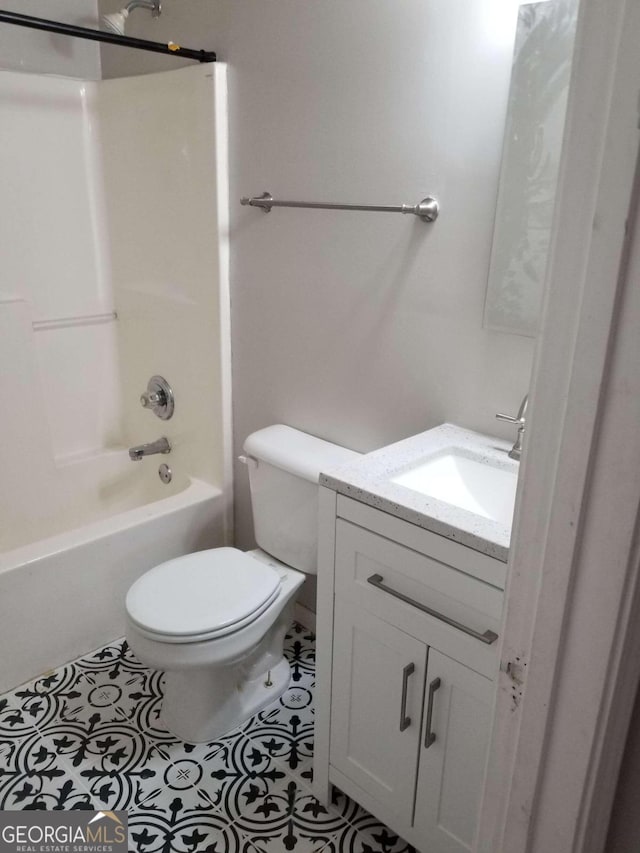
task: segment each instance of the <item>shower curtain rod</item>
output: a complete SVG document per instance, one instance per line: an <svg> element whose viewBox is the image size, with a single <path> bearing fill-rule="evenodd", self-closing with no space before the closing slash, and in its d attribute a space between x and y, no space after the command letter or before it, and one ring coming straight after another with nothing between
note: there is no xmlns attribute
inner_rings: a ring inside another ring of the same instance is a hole
<svg viewBox="0 0 640 853"><path fill-rule="evenodd" d="M58 34L106 43L173 56L191 59L204 63L216 61L216 52L197 50L181 47L172 43L166 44L117 34L39 18L17 13L0 10L0 23L6 23L50 32Z"/></svg>

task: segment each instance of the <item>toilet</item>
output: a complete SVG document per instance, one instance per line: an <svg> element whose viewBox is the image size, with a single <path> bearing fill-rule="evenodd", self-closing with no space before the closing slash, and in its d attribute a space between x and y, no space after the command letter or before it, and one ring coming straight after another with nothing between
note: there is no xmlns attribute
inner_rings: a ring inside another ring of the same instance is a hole
<svg viewBox="0 0 640 853"><path fill-rule="evenodd" d="M248 553L226 546L193 553L154 566L133 584L126 597L126 637L134 653L146 665L166 672L165 694L160 715L170 732L189 742L208 742L233 729L281 696L289 685L290 669L283 652L284 636L292 621L294 599L307 574L316 574L318 479L320 470L354 460L359 454L283 425L274 425L251 434L245 441L243 461L248 465L256 542L260 548Z"/></svg>

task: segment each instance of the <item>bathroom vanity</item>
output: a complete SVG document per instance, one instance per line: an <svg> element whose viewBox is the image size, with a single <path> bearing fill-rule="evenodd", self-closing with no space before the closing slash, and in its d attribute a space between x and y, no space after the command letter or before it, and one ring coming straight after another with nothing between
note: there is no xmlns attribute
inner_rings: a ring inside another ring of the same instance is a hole
<svg viewBox="0 0 640 853"><path fill-rule="evenodd" d="M364 456L349 465L321 474L318 588L318 680L314 784L317 796L326 800L332 782L424 853L452 853L472 848L490 733L508 550L518 465L506 456L510 444L447 424Z"/></svg>

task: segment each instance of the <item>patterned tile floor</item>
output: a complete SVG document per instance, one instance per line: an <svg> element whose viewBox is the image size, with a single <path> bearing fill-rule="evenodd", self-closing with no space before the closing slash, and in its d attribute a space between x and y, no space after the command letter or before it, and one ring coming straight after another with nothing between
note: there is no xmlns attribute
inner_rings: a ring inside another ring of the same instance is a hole
<svg viewBox="0 0 640 853"><path fill-rule="evenodd" d="M311 793L313 739L314 635L295 623L286 637L285 650L292 669L291 685L280 700L216 742L196 745L179 741L163 727L160 716L163 676L136 661L125 641L118 641L0 697L0 809L123 809L129 811L129 849L138 853L333 853L413 853L413 848L335 788L328 810Z"/></svg>

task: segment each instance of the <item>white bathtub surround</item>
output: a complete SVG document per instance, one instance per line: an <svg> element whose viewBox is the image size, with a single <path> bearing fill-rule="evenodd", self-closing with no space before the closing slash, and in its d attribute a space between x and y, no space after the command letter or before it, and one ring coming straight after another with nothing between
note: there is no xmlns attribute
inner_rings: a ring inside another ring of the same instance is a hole
<svg viewBox="0 0 640 853"><path fill-rule="evenodd" d="M349 497L506 562L511 534L511 521L501 521L422 493L398 482L406 473L415 469L416 465L433 460L441 460L453 449L457 450L473 464L486 464L496 471L517 477L518 463L507 457L513 443L461 428L452 424L443 425L379 449L339 468L325 470L320 477L320 484ZM497 515L504 515L507 508L500 506Z"/></svg>
<svg viewBox="0 0 640 853"><path fill-rule="evenodd" d="M52 510L55 505L55 466L70 457L95 452L122 442L122 401L118 388L118 360L115 322L94 325L90 318L100 315L114 316L115 306L109 280L107 236L104 218L104 186L100 179L96 129L96 83L5 71L0 72L0 119L3 156L0 166L0 182L5 189L5 203L0 206L0 229L3 235L3 263L0 275L0 314L19 312L25 330L20 341L3 335L0 341L0 360L13 368L3 373L0 383L19 382L24 387L4 436L0 459L5 469L5 456L32 457L34 469L28 477L3 478L2 493L28 491L18 497L16 512L29 516L48 492ZM0 548L11 546L3 542L4 528L0 536ZM72 325L58 323L61 318L74 321Z"/></svg>
<svg viewBox="0 0 640 853"><path fill-rule="evenodd" d="M112 464L112 451L155 439L166 431L173 446L170 463L179 481L193 475L224 489L230 489L230 425L225 68L218 66L190 68L144 78L97 83L8 72L0 72L0 110L3 150L0 181L14 202L0 208L0 229L5 236L0 287L0 324L8 329L0 338L0 361L12 367L0 375L0 397L12 401L10 417L5 420L0 462L4 474L0 494L3 523L0 550L76 527L112 511L113 495L129 495L156 465L153 459L132 470ZM166 426L140 407L138 398L155 372L168 376L179 401L174 418Z"/></svg>
<svg viewBox="0 0 640 853"><path fill-rule="evenodd" d="M11 810L27 808L60 808L127 809L131 850L148 851L170 848L178 853L195 850L219 850L228 853L273 853L292 849L300 853L368 850L372 853L414 853L413 848L335 788L330 806L324 807L310 792L314 735L315 646L313 635L299 624L292 625L284 641L292 679L283 696L244 725L212 743L196 745L176 739L167 730L158 713L163 693L163 675L140 664L123 641L114 642L0 698L0 740L9 748L0 754L0 808Z"/></svg>

